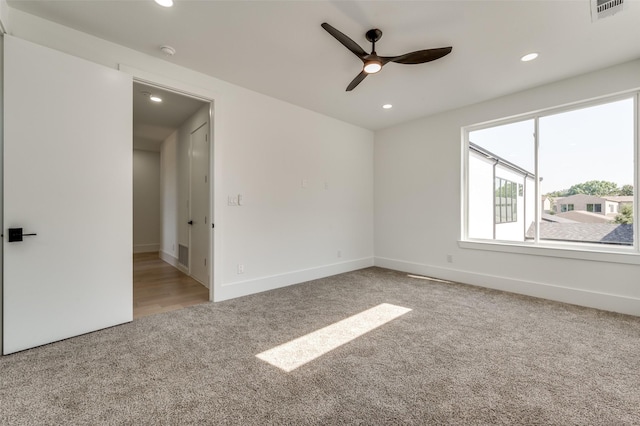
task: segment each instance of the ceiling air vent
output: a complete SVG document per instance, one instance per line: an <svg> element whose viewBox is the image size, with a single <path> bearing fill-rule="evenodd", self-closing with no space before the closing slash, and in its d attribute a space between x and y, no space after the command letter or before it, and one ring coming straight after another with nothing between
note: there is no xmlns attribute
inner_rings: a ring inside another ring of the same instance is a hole
<svg viewBox="0 0 640 426"><path fill-rule="evenodd" d="M591 0L591 8L592 22L611 16L621 11L626 8L626 4L630 0Z"/></svg>

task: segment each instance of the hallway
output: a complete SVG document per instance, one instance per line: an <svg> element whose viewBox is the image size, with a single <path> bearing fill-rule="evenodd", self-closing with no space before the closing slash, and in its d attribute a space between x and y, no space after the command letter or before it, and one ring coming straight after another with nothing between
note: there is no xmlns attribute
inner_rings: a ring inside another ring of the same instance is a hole
<svg viewBox="0 0 640 426"><path fill-rule="evenodd" d="M142 317L175 310L209 301L209 289L159 258L157 252L154 253L142 253L134 254L133 265L133 305L134 319Z"/></svg>

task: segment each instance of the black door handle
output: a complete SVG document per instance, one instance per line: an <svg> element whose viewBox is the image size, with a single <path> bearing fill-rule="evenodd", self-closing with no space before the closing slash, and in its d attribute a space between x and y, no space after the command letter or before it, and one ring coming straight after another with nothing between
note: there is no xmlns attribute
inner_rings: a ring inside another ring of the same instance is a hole
<svg viewBox="0 0 640 426"><path fill-rule="evenodd" d="M193 220L191 220L189 221L188 222L189 225L193 225Z"/></svg>
<svg viewBox="0 0 640 426"><path fill-rule="evenodd" d="M9 231L8 242L18 242L23 241L23 237L26 236L35 236L38 234L34 233L24 234L23 232L23 228L9 228L8 231Z"/></svg>

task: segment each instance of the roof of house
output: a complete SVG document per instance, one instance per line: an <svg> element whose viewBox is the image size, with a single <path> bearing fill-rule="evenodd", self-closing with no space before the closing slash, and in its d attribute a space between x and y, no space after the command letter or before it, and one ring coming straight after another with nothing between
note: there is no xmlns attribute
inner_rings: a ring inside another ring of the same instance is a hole
<svg viewBox="0 0 640 426"><path fill-rule="evenodd" d="M634 196L605 196L601 197L609 201L622 202L627 202L632 203L634 199Z"/></svg>
<svg viewBox="0 0 640 426"><path fill-rule="evenodd" d="M583 210L573 210L565 212L557 213L555 216L571 220L576 222L585 223L606 223L611 222L613 218L601 213L588 212Z"/></svg>
<svg viewBox="0 0 640 426"><path fill-rule="evenodd" d="M562 223L540 222L540 238L546 240L567 241L597 243L628 245L633 245L633 224L595 223ZM526 233L526 239L533 239L535 235L535 227L533 222Z"/></svg>
<svg viewBox="0 0 640 426"><path fill-rule="evenodd" d="M513 170L514 171L523 175L533 177L534 175L533 173L503 158L481 146L469 141L469 148L474 151L483 156L489 159L497 161L500 164Z"/></svg>
<svg viewBox="0 0 640 426"><path fill-rule="evenodd" d="M579 222L554 214L542 213L540 217L542 221L548 222L565 223L577 223Z"/></svg>
<svg viewBox="0 0 640 426"><path fill-rule="evenodd" d="M594 199L605 200L619 203L624 202L632 203L634 199L634 196L600 196L585 194L575 194L563 197L558 197L554 200L556 203L570 201L574 199L581 199L590 200Z"/></svg>

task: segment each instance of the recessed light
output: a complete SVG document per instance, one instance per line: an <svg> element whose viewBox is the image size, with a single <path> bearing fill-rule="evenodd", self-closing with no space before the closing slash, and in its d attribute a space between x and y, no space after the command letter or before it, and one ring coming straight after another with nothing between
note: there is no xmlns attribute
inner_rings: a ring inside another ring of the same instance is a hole
<svg viewBox="0 0 640 426"><path fill-rule="evenodd" d="M162 102L162 99L159 97L154 95L150 95L149 99L154 102Z"/></svg>
<svg viewBox="0 0 640 426"><path fill-rule="evenodd" d="M173 5L173 0L153 0L159 5L165 7L172 7Z"/></svg>
<svg viewBox="0 0 640 426"><path fill-rule="evenodd" d="M538 53L530 53L526 55L525 54L522 58L521 56L521 61L526 62L531 61L537 58L538 57Z"/></svg>
<svg viewBox="0 0 640 426"><path fill-rule="evenodd" d="M390 109L394 106L390 104L386 104L381 107L384 109Z"/></svg>

